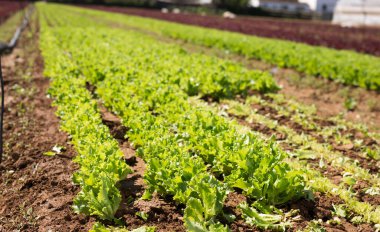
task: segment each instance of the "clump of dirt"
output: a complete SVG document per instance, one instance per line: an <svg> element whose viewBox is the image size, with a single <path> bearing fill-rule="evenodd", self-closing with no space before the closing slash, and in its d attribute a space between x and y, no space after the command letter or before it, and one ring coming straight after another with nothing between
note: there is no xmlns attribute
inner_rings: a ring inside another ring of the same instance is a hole
<svg viewBox="0 0 380 232"><path fill-rule="evenodd" d="M357 198L362 201L370 203L372 205L380 205L380 195L376 194L372 194L372 195L365 192L372 186L370 184L364 181L360 180L361 181L357 181L357 183L352 187L353 191L357 193Z"/></svg>

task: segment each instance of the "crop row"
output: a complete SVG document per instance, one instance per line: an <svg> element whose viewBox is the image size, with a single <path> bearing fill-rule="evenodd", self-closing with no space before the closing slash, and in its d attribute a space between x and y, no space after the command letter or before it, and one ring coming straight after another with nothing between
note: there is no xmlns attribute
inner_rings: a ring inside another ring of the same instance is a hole
<svg viewBox="0 0 380 232"><path fill-rule="evenodd" d="M97 106L97 101L92 98L92 94L86 89L86 83L85 79L79 77L80 73L71 60L66 54L62 53L61 47L59 47L58 39L48 25L51 21L53 16L52 12L45 11L40 13L41 35L40 47L44 57L45 63L45 70L44 75L48 76L52 79L49 91L49 95L55 99L54 104L57 108L56 114L61 118L61 129L68 133L75 148L78 154L74 161L79 164L80 168L78 172L74 173L73 182L81 187L80 191L74 201L73 210L78 213L83 213L87 215L94 215L102 219L120 222L114 216L119 207L121 200L121 194L118 188L118 182L126 178L127 175L133 171L124 163L123 155L116 140L111 136L108 127L103 125L101 116ZM129 230L121 228L106 227L99 223L95 223L90 232L104 232L113 231L128 232ZM155 228L143 226L130 232L154 232Z"/></svg>
<svg viewBox="0 0 380 232"><path fill-rule="evenodd" d="M380 90L380 59L376 57L349 51L342 51L321 47L312 46L294 42L250 36L236 33L192 26L133 16L117 15L105 12L76 8L72 8L73 11L95 17L106 19L115 23L119 23L144 30L150 31L173 38L205 46L229 51L246 56L245 57L258 59L282 67L289 67L310 75L319 76L332 79L337 81L343 83L373 90Z"/></svg>
<svg viewBox="0 0 380 232"><path fill-rule="evenodd" d="M162 195L170 195L177 201L186 205L184 221L189 230L199 229L203 231L218 230L227 230L216 218L221 212L227 191L232 191L232 187L240 188L248 196L255 201L255 205L259 210L274 205L282 204L303 195L304 185L300 172L291 170L287 164L283 162L285 155L272 144L268 144L251 133L244 133L237 130L234 124L204 107L198 107L191 103L196 100L187 94L208 96L217 98L253 89L265 91L272 88L273 81L268 74L257 72L250 72L238 65L207 56L187 53L175 46L159 43L146 36L137 33L106 29L58 27L50 30L60 39L60 45L86 80L97 86L97 92L109 107L123 119L123 123L130 129L127 133L129 141L137 148L137 152L148 164L145 176L148 187L145 197L157 192ZM243 210L247 216L263 217L246 205L242 205ZM196 68L202 63L212 65L218 69ZM184 69L186 61L190 66ZM283 218L276 216L278 222ZM190 65L197 60L196 66ZM217 179L223 179L224 183Z"/></svg>
<svg viewBox="0 0 380 232"><path fill-rule="evenodd" d="M335 25L324 23L317 23L304 21L284 20L266 18L244 17L239 17L233 20L227 19L217 16L202 16L191 14L172 14L162 13L156 10L152 10L132 8L93 6L85 6L91 8L105 11L122 13L152 18L204 27L236 32L249 35L272 38L282 39L309 44L310 45L323 46L338 49L352 50L378 56L380 55L380 30L373 28L345 28Z"/></svg>
<svg viewBox="0 0 380 232"><path fill-rule="evenodd" d="M100 114L97 108L97 102L93 100L91 94L85 87L85 80L82 78L78 78L80 73L76 70L70 58L63 54L59 45L59 39L53 35L47 25L46 18L41 17L41 37L40 46L45 62L45 70L44 74L52 79L49 93L54 99L54 104L57 108L56 114L61 118L61 129L65 131L70 135L71 141L78 153L74 161L79 164L80 168L73 176L74 183L79 184L81 189L74 201L74 207L75 211L91 215L95 215L103 219L107 219L112 220L121 200L121 194L116 186L117 182L125 178L131 171L123 160L123 154L119 148L116 140L110 135L109 130L102 122Z"/></svg>
<svg viewBox="0 0 380 232"><path fill-rule="evenodd" d="M267 94L267 96L270 100L284 111L286 110L288 114L295 114L299 113L303 115L298 117L304 117L312 124L308 127L314 128L316 127L315 123L322 120L317 114L317 108L313 105L308 105L302 104L298 102L293 99L285 98L285 96L280 94ZM380 134L376 133L370 132L366 125L357 122L353 122L345 120L340 116L334 116L327 119L327 123L329 123L336 126L349 131L351 130L355 130L362 133L367 136L375 140L379 140Z"/></svg>
<svg viewBox="0 0 380 232"><path fill-rule="evenodd" d="M310 131L326 140L333 140L332 143L340 145L350 145L348 148L361 152L363 158L371 160L380 160L380 134L372 132L368 129L366 125L355 122L346 121L340 116L335 116L325 119L322 118L317 115L317 111L314 105L304 105L292 99L286 98L284 95L276 93L277 94L267 94L263 97L255 96L252 102L255 102L262 106L271 108L281 115L289 118L303 127L305 131Z"/></svg>

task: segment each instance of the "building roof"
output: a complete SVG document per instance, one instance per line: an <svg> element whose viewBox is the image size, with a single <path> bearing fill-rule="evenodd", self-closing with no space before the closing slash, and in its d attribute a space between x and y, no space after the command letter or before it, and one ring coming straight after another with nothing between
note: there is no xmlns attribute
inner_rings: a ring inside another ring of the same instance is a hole
<svg viewBox="0 0 380 232"><path fill-rule="evenodd" d="M378 0L339 0L338 3L339 6L354 6L352 7L359 6L366 6L370 7L372 6L376 6L380 7L380 1Z"/></svg>

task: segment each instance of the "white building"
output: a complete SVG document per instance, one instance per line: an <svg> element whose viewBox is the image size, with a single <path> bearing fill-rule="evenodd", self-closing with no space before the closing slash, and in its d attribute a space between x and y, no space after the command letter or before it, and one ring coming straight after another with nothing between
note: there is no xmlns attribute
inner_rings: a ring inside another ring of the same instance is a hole
<svg viewBox="0 0 380 232"><path fill-rule="evenodd" d="M191 3L189 4L200 5L208 5L212 4L212 0L187 0L187 2Z"/></svg>
<svg viewBox="0 0 380 232"><path fill-rule="evenodd" d="M210 5L212 4L212 0L159 0L159 2L167 3L169 4L173 4L190 5Z"/></svg>
<svg viewBox="0 0 380 232"><path fill-rule="evenodd" d="M335 10L333 19L333 23L339 24L345 26L350 26L373 25L380 25L380 0L339 0Z"/></svg>
<svg viewBox="0 0 380 232"><path fill-rule="evenodd" d="M331 15L334 11L338 0L299 0L299 2L304 3L309 5L310 9L314 12L318 14L331 13Z"/></svg>
<svg viewBox="0 0 380 232"><path fill-rule="evenodd" d="M305 14L311 13L310 8L307 4L298 2L298 0L249 0L249 7L261 8L261 9L272 12L294 13L301 13Z"/></svg>

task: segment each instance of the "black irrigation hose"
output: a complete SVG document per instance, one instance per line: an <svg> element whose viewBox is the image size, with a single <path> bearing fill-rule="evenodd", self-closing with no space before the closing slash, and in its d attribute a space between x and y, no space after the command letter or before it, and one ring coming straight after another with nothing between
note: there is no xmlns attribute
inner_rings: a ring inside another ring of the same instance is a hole
<svg viewBox="0 0 380 232"><path fill-rule="evenodd" d="M29 9L27 13L24 16L23 20L21 24L16 30L13 37L12 38L8 44L0 42L0 54L6 53L7 52L11 52L16 45L21 35L21 32L26 28L29 23L29 19L31 14L32 14L33 8L31 7L29 7Z"/></svg>
<svg viewBox="0 0 380 232"><path fill-rule="evenodd" d="M1 56L0 57L0 73L1 91L1 114L0 125L0 163L2 162L3 150L3 126L4 108L4 83L2 73Z"/></svg>
<svg viewBox="0 0 380 232"><path fill-rule="evenodd" d="M0 163L2 162L3 154L3 120L5 108L4 105L4 95L5 97L4 90L4 82L2 74L1 58L1 54L4 52L8 52L12 51L15 46L16 46L17 42L21 35L21 32L25 29L29 22L29 18L32 13L33 8L29 8L29 10L28 14L25 14L22 23L17 29L13 37L9 43L10 44L5 44L0 42L0 74L1 94L1 110L0 117L1 115L0 124Z"/></svg>

